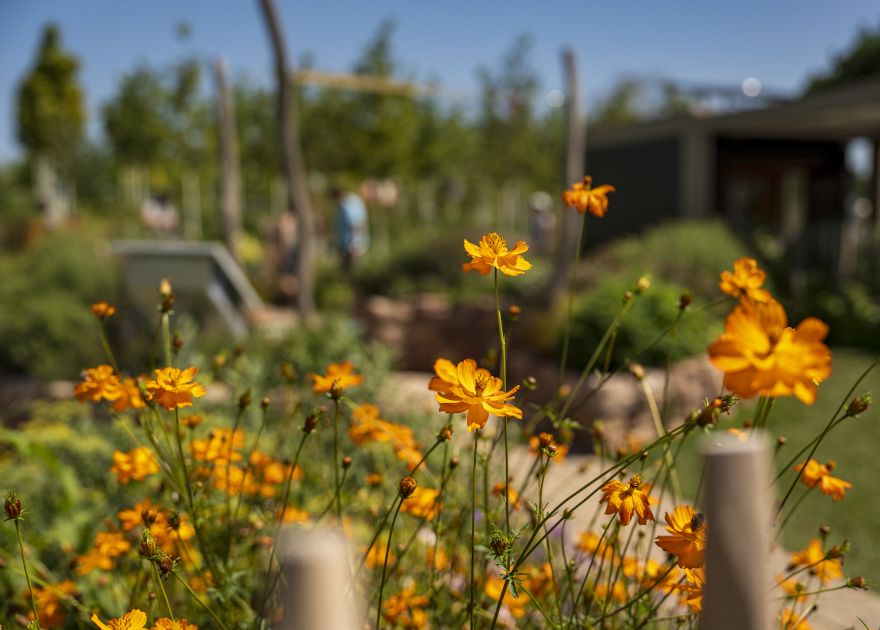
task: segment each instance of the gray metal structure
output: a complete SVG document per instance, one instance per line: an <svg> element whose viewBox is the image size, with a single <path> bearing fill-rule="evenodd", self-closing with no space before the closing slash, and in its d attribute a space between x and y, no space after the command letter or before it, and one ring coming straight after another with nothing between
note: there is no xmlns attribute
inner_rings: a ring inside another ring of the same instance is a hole
<svg viewBox="0 0 880 630"><path fill-rule="evenodd" d="M209 305L224 327L238 339L246 336L251 315L264 309L263 301L223 244L216 242L117 240L112 242L113 252L123 259L125 287L136 303L147 308L155 307L158 285L165 277L171 281L174 293L181 299L193 305L195 312L210 317L200 305Z"/></svg>

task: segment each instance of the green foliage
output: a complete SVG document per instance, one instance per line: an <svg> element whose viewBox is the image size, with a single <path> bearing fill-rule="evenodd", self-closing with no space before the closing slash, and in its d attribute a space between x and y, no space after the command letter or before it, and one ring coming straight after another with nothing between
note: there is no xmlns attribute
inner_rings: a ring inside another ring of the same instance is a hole
<svg viewBox="0 0 880 630"><path fill-rule="evenodd" d="M873 29L863 26L859 31L854 40L846 50L835 55L829 70L815 75L810 79L806 93L812 94L856 78L872 75L880 72L880 25Z"/></svg>
<svg viewBox="0 0 880 630"><path fill-rule="evenodd" d="M677 314L681 287L652 279L649 291L636 297L617 334L611 366L616 367L652 343L673 325ZM620 277L609 277L593 289L577 297L574 308L569 355L569 367L580 369L586 366L592 354L622 306L624 292L633 290L634 279L627 280ZM721 330L721 319L717 316L706 315L697 320L680 325L672 352L672 361L678 361L689 356L701 354ZM637 358L639 363L664 366L669 342L663 340ZM565 307L557 310L557 351L561 353L565 324ZM690 310L698 309L704 305L695 301Z"/></svg>
<svg viewBox="0 0 880 630"><path fill-rule="evenodd" d="M47 152L57 157L63 155L80 140L86 115L82 90L78 83L79 62L61 47L59 27L50 24L45 30L35 66L21 85L18 96L18 138L30 152Z"/></svg>
<svg viewBox="0 0 880 630"><path fill-rule="evenodd" d="M0 260L0 301L4 306L0 311L0 361L10 368L23 371L40 379L71 379L85 367L93 366L103 358L95 318L88 307L92 302L113 299L117 284L116 267L95 241L69 232L55 232L44 237L31 248L19 254Z"/></svg>

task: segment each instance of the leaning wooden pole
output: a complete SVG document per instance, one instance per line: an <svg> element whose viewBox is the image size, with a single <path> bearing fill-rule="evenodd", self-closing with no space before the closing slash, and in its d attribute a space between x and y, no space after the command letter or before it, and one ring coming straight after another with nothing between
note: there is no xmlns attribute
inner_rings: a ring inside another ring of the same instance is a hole
<svg viewBox="0 0 880 630"><path fill-rule="evenodd" d="M242 211L241 206L241 179L234 102L227 76L227 67L224 58L216 58L214 65L214 70L217 87L222 171L221 184L221 208L226 246L235 260L241 264Z"/></svg>
<svg viewBox="0 0 880 630"><path fill-rule="evenodd" d="M706 508L707 524L706 575L701 628L708 630L769 630L771 623L768 593L771 583L767 561L771 542L768 537L770 522L770 500L769 450L763 438L740 442L730 436L719 436L706 454Z"/></svg>
<svg viewBox="0 0 880 630"><path fill-rule="evenodd" d="M306 318L314 314L314 222L307 184L305 165L301 150L298 125L298 109L295 78L287 66L288 53L275 0L260 0L273 48L275 59L278 99L278 109L279 123L288 189L288 211L293 212L298 220L298 246L297 250L298 274L297 305L302 317Z"/></svg>
<svg viewBox="0 0 880 630"><path fill-rule="evenodd" d="M585 168L586 130L582 99L580 93L575 52L567 47L563 52L563 62L566 81L566 124L567 132L564 187L568 188L574 183L582 180ZM564 213L559 234L556 263L557 271L554 277L554 292L566 290L570 281L572 263L579 239L582 219L580 215L571 209Z"/></svg>

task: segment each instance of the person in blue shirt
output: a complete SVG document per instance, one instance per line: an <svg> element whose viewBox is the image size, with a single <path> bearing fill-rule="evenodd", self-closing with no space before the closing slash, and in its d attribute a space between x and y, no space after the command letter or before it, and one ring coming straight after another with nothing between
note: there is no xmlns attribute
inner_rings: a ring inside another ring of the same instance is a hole
<svg viewBox="0 0 880 630"><path fill-rule="evenodd" d="M335 188L332 193L336 209L335 223L336 245L342 259L344 269L349 272L355 260L368 252L370 242L369 225L367 208L363 201L358 195L340 188Z"/></svg>

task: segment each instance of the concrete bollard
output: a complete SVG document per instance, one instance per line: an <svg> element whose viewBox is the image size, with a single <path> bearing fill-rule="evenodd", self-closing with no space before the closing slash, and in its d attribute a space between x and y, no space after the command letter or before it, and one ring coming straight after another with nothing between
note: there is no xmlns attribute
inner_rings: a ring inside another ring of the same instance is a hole
<svg viewBox="0 0 880 630"><path fill-rule="evenodd" d="M769 532L771 499L769 469L769 450L764 440L754 436L746 442L740 442L731 436L714 436L706 451L706 511L708 530L706 557L706 575L701 628L708 630L769 630L771 623L769 600L770 576L767 563L770 547Z"/></svg>
<svg viewBox="0 0 880 630"><path fill-rule="evenodd" d="M283 582L280 586L284 610L279 630L354 630L356 612L355 597L349 592L352 578L347 548L343 536L339 533L309 533L293 530L289 530L282 533L279 543L279 553L283 574Z"/></svg>

